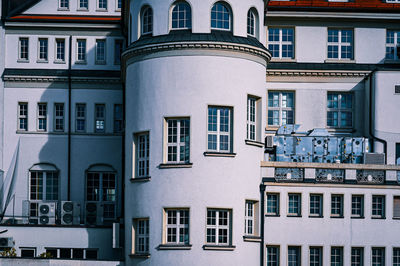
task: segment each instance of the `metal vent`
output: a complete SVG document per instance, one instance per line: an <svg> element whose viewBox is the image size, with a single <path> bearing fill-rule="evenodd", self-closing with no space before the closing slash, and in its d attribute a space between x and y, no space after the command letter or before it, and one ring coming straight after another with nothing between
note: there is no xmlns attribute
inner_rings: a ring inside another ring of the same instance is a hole
<svg viewBox="0 0 400 266"><path fill-rule="evenodd" d="M395 85L395 94L400 94L400 85Z"/></svg>
<svg viewBox="0 0 400 266"><path fill-rule="evenodd" d="M364 156L364 164L381 164L381 165L385 164L385 154L383 153L365 153Z"/></svg>
<svg viewBox="0 0 400 266"><path fill-rule="evenodd" d="M273 136L267 136L266 139L266 147L268 148L272 148L273 146Z"/></svg>

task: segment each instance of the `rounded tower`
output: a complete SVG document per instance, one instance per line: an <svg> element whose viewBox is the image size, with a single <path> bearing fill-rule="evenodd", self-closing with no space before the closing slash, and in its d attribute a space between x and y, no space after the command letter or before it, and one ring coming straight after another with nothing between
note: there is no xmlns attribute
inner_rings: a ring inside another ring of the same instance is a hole
<svg viewBox="0 0 400 266"><path fill-rule="evenodd" d="M264 0L230 0L224 1L202 0L175 1L171 0L129 0L129 45L123 55L123 69L126 86L125 99L126 103L125 202L126 244L126 261L128 265L260 265L260 245L257 241L260 237L260 162L263 158L266 105L266 91L265 87L266 65L271 56L265 46L265 34L263 28Z"/></svg>

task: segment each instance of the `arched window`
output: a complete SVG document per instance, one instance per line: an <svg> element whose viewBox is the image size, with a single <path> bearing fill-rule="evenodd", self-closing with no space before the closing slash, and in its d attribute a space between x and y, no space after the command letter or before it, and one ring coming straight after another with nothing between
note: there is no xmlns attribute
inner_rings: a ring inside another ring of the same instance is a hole
<svg viewBox="0 0 400 266"><path fill-rule="evenodd" d="M253 8L249 10L247 16L247 33L249 36L256 37L258 36L258 18L256 10L254 10Z"/></svg>
<svg viewBox="0 0 400 266"><path fill-rule="evenodd" d="M189 4L185 2L178 2L173 6L172 13L172 19L171 21L172 29L190 29L192 25L191 18L191 8Z"/></svg>
<svg viewBox="0 0 400 266"><path fill-rule="evenodd" d="M222 2L216 2L212 8L211 13L211 27L212 29L225 30L231 30L232 18L230 7L226 4Z"/></svg>
<svg viewBox="0 0 400 266"><path fill-rule="evenodd" d="M143 8L141 14L141 31L142 35L151 34L153 31L153 12L151 8L152 7L147 6Z"/></svg>

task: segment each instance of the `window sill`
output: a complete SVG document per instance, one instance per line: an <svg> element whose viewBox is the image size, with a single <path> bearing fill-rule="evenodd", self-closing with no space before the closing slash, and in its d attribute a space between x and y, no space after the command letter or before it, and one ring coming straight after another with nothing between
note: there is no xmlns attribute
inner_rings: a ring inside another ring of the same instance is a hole
<svg viewBox="0 0 400 266"><path fill-rule="evenodd" d="M274 62L297 62L297 60L293 58L271 58L271 61L269 61L273 63Z"/></svg>
<svg viewBox="0 0 400 266"><path fill-rule="evenodd" d="M339 216L331 215L330 218L337 219L342 219L345 217L341 215L342 216Z"/></svg>
<svg viewBox="0 0 400 266"><path fill-rule="evenodd" d="M162 163L159 165L159 169L163 169L180 168L191 168L193 164L194 163Z"/></svg>
<svg viewBox="0 0 400 266"><path fill-rule="evenodd" d="M29 63L29 60L25 59L19 59L18 58L17 63Z"/></svg>
<svg viewBox="0 0 400 266"><path fill-rule="evenodd" d="M99 12L105 12L109 11L105 8L100 8L102 9L97 9L94 11Z"/></svg>
<svg viewBox="0 0 400 266"><path fill-rule="evenodd" d="M303 215L292 214L288 214L287 217L301 218L302 216Z"/></svg>
<svg viewBox="0 0 400 266"><path fill-rule="evenodd" d="M324 216L318 215L310 215L307 217L312 218L324 218Z"/></svg>
<svg viewBox="0 0 400 266"><path fill-rule="evenodd" d="M203 245L203 250L210 250L227 251L233 251L236 247L237 246L231 245L222 246L216 245Z"/></svg>
<svg viewBox="0 0 400 266"><path fill-rule="evenodd" d="M166 244L161 244L156 248L159 250L190 250L192 246L191 244L180 245Z"/></svg>
<svg viewBox="0 0 400 266"><path fill-rule="evenodd" d="M130 181L131 183L142 182L147 182L151 180L151 177L149 176L147 177L143 177L131 178Z"/></svg>
<svg viewBox="0 0 400 266"><path fill-rule="evenodd" d="M257 147L264 148L265 144L262 142L255 141L246 139L245 142L247 145L255 146Z"/></svg>
<svg viewBox="0 0 400 266"><path fill-rule="evenodd" d="M95 65L106 65L106 61L95 61Z"/></svg>
<svg viewBox="0 0 400 266"><path fill-rule="evenodd" d="M219 157L235 157L236 155L236 153L229 153L213 152L203 152L204 156Z"/></svg>
<svg viewBox="0 0 400 266"><path fill-rule="evenodd" d="M55 64L66 64L66 62L64 61L59 60L55 60L54 63Z"/></svg>
<svg viewBox="0 0 400 266"><path fill-rule="evenodd" d="M280 215L278 214L265 214L266 217L280 217Z"/></svg>
<svg viewBox="0 0 400 266"><path fill-rule="evenodd" d="M383 220L387 218L386 217L372 216L371 219Z"/></svg>
<svg viewBox="0 0 400 266"><path fill-rule="evenodd" d="M69 8L58 8L57 11L69 11Z"/></svg>
<svg viewBox="0 0 400 266"><path fill-rule="evenodd" d="M353 59L349 60L351 59L327 59L323 62L328 63L354 63L357 62Z"/></svg>
<svg viewBox="0 0 400 266"><path fill-rule="evenodd" d="M400 59L385 59L384 62L384 64L390 64L399 63L400 61Z"/></svg>
<svg viewBox="0 0 400 266"><path fill-rule="evenodd" d="M77 11L84 11L88 12L89 10L86 8L78 8Z"/></svg>
<svg viewBox="0 0 400 266"><path fill-rule="evenodd" d="M75 64L86 65L87 63L87 61L77 61L79 60L75 61Z"/></svg>
<svg viewBox="0 0 400 266"><path fill-rule="evenodd" d="M363 219L366 217L362 216L351 216L351 219Z"/></svg>
<svg viewBox="0 0 400 266"><path fill-rule="evenodd" d="M48 60L37 60L36 63L48 63Z"/></svg>
<svg viewBox="0 0 400 266"><path fill-rule="evenodd" d="M137 258L146 259L150 258L150 254L148 253L139 254L141 253L136 253L134 254L129 254L129 257L133 258Z"/></svg>
<svg viewBox="0 0 400 266"><path fill-rule="evenodd" d="M261 238L262 237L258 236L244 235L243 237L243 241L248 242L261 242Z"/></svg>

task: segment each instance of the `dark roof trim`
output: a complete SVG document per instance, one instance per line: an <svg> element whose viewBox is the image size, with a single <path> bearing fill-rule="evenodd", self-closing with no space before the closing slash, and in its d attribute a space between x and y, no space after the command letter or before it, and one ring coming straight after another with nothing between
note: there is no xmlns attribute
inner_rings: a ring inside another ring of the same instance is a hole
<svg viewBox="0 0 400 266"><path fill-rule="evenodd" d="M36 4L42 0L2 0L2 19L5 19L12 16L16 14L19 14L25 11Z"/></svg>
<svg viewBox="0 0 400 266"><path fill-rule="evenodd" d="M371 71L376 70L381 71L400 70L400 64L368 64L346 63L304 63L282 62L270 62L267 67L267 69L274 70L333 70L337 70L360 71Z"/></svg>
<svg viewBox="0 0 400 266"><path fill-rule="evenodd" d="M6 76L39 76L44 77L42 76L55 77L68 77L68 70L41 69L22 69L6 68L3 73L3 79L5 75ZM78 77L101 78L118 78L122 75L120 71L95 70L72 70L71 73L72 77Z"/></svg>
<svg viewBox="0 0 400 266"><path fill-rule="evenodd" d="M120 23L121 19L119 16L86 16L66 15L19 15L8 18L7 21L18 22L50 22L54 21L59 22L78 22L83 23L81 22L90 23Z"/></svg>

